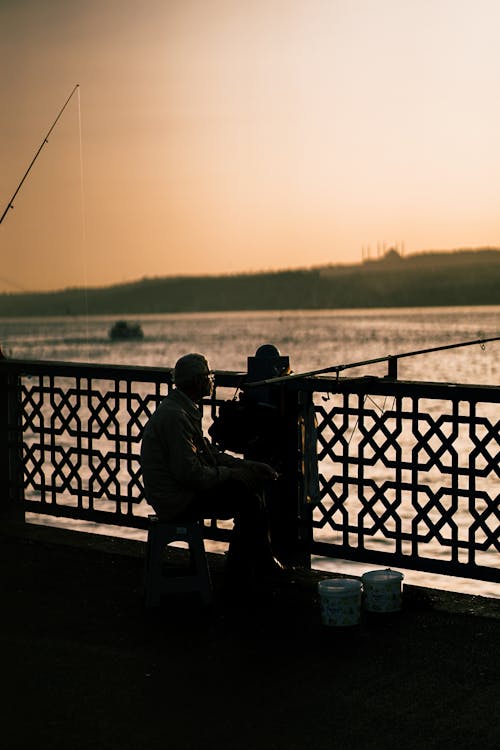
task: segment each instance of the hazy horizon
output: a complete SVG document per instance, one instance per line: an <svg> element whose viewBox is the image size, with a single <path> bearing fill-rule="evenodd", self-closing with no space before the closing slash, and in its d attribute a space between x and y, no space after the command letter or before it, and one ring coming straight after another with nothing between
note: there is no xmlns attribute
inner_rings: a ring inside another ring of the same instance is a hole
<svg viewBox="0 0 500 750"><path fill-rule="evenodd" d="M9 289L3 290L1 286L2 279L0 275L0 296L5 295L26 294L30 295L43 294L56 294L76 290L91 291L138 284L143 281L206 279L249 277L266 275L320 271L330 268L353 268L360 267L367 263L382 260L388 252L395 249L398 253L397 248L380 248L380 256L368 256L353 262L338 263L313 266L301 266L285 268L244 270L222 273L191 273L144 275L140 277L128 279L123 281L89 285L85 286L76 284L63 287L40 289ZM486 248L458 248L447 250L425 250L400 256L405 259L418 259L423 256L440 255L450 256L463 253L500 252L500 247L488 247Z"/></svg>
<svg viewBox="0 0 500 750"><path fill-rule="evenodd" d="M143 277L188 276L252 273L360 262L365 254L396 245L408 253L499 245L500 102L496 94L500 80L500 6L496 0L261 0L153 0L145 6L135 0L44 0L4 0L0 5L0 57L6 74L0 82L2 113L0 120L0 213L4 210L42 140L74 86L80 84L0 228L0 291L40 291L130 283Z"/></svg>

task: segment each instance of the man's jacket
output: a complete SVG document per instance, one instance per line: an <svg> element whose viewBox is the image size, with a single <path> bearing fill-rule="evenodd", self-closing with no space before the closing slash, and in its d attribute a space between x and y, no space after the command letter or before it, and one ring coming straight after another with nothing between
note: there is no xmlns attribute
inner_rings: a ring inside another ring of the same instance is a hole
<svg viewBox="0 0 500 750"><path fill-rule="evenodd" d="M197 405L182 391L175 389L163 400L147 424L143 434L141 450L141 463L146 499L162 519L167 520L181 514L195 497L231 477L231 468L237 465L241 460L217 450L203 435L202 426L202 415Z"/></svg>

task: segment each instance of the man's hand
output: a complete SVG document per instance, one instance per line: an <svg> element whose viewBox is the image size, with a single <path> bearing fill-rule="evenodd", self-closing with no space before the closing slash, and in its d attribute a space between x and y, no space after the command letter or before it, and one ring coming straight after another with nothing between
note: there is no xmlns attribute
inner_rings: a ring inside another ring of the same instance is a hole
<svg viewBox="0 0 500 750"><path fill-rule="evenodd" d="M257 480L263 481L266 480L276 480L279 476L277 471L268 464L261 462L246 460L242 460L239 464L232 469L233 477L250 485L254 485Z"/></svg>
<svg viewBox="0 0 500 750"><path fill-rule="evenodd" d="M250 468L254 475L258 478L264 480L274 480L278 479L279 474L274 468L267 464L262 462L252 461L247 461L244 463L250 464Z"/></svg>

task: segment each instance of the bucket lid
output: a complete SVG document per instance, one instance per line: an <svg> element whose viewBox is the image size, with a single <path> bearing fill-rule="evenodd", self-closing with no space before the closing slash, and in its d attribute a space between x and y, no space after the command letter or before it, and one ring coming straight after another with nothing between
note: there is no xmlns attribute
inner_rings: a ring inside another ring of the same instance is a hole
<svg viewBox="0 0 500 750"><path fill-rule="evenodd" d="M363 574L362 577L363 582L374 583L386 583L390 581L401 581L404 577L404 575L398 571L394 571L389 568L384 570L377 570L369 571Z"/></svg>
<svg viewBox="0 0 500 750"><path fill-rule="evenodd" d="M328 579L318 582L318 590L321 594L341 596L344 595L350 595L360 591L361 587L361 581L349 578L341 578L337 579Z"/></svg>

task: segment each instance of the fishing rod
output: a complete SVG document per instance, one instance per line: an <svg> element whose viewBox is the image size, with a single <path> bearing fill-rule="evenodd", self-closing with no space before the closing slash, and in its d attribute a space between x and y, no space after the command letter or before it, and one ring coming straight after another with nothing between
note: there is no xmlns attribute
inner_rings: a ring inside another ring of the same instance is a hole
<svg viewBox="0 0 500 750"><path fill-rule="evenodd" d="M76 84L60 111L46 135L32 160L12 197L8 203L0 219L0 225L10 209L14 208L13 202L22 186L45 144L48 143L48 139L69 102L75 92L79 88L79 84Z"/></svg>
<svg viewBox="0 0 500 750"><path fill-rule="evenodd" d="M344 364L336 365L316 370L300 373L295 373L253 382L246 383L246 387L254 387L280 383L289 381L295 379L329 373L339 373L344 370L357 367L384 362L396 363L398 359L440 351L462 347L476 345L483 345L488 342L500 340L500 336L495 337L486 338L435 347L379 357L361 361Z"/></svg>

